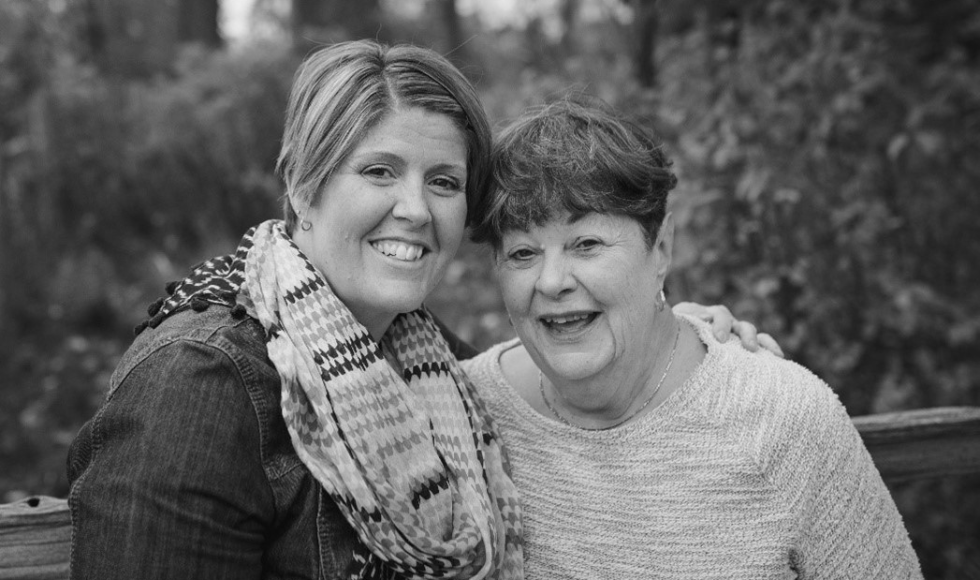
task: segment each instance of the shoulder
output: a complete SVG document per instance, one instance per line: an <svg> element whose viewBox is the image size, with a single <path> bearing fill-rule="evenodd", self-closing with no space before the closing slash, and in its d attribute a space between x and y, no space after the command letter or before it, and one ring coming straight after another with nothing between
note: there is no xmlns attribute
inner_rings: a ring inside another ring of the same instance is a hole
<svg viewBox="0 0 980 580"><path fill-rule="evenodd" d="M742 347L738 339L734 337L722 344L713 336L707 323L687 316L681 317L692 325L708 352L696 374L696 382L705 383L710 415L735 418L742 424L767 420L773 416L790 415L805 415L817 408L826 409L840 409L840 402L830 387L809 369L795 362L780 358L766 351L751 352Z"/></svg>
<svg viewBox="0 0 980 580"><path fill-rule="evenodd" d="M492 346L474 357L469 359L460 361L461 368L466 374L481 398L491 406L491 411L501 403L500 399L510 387L501 365L501 356L506 352L521 346L519 340L515 338Z"/></svg>
<svg viewBox="0 0 980 580"><path fill-rule="evenodd" d="M150 363L171 365L175 371L189 371L194 370L193 359L213 358L216 364L226 364L244 371L254 371L254 367L270 366L267 357L263 330L257 321L248 317L234 318L229 308L217 305L213 305L203 312L188 310L172 315L155 328L148 328L139 334L124 355L113 376L112 387L117 387L136 367Z"/></svg>
<svg viewBox="0 0 980 580"><path fill-rule="evenodd" d="M812 430L824 427L824 422L830 419L850 424L845 410L837 395L828 384L809 369L797 363L766 354L755 356L750 353L739 353L744 362L740 365L743 370L739 377L743 383L757 384L759 398L757 402L767 414L786 418L787 427L795 426L801 429Z"/></svg>
<svg viewBox="0 0 980 580"><path fill-rule="evenodd" d="M165 319L157 327L147 328L138 334L130 349L134 354L157 349L177 341L199 342L225 348L249 350L264 349L264 333L260 324L253 318L246 316L233 316L231 307L213 304L201 311L188 309L172 314Z"/></svg>
<svg viewBox="0 0 980 580"><path fill-rule="evenodd" d="M813 372L799 364L765 353L750 353L733 340L722 345L700 329L699 333L709 352L698 375L703 382L704 404L707 420L729 425L752 451L763 468L768 469L772 461L785 456L788 448L794 448L796 453L817 453L843 443L849 446L860 445L860 441L846 411L835 392Z"/></svg>
<svg viewBox="0 0 980 580"><path fill-rule="evenodd" d="M497 360L499 357L501 344L497 344L487 349L473 357L459 361L460 367L469 377L475 384L478 376L483 380L487 379L489 375L493 374L493 367L497 365Z"/></svg>
<svg viewBox="0 0 980 580"><path fill-rule="evenodd" d="M828 384L802 365L767 354L751 353L737 346L729 349L722 361L726 378L724 389L732 414L769 431L774 435L795 436L824 429L829 422L838 424L849 423L846 412L838 397Z"/></svg>
<svg viewBox="0 0 980 580"><path fill-rule="evenodd" d="M253 319L232 317L229 309L215 305L202 312L188 310L169 317L156 328L147 329L136 338L113 373L109 390L97 413L86 426L93 453L100 453L110 446L146 448L213 447L225 442L236 447L236 452L258 449L260 458L270 459L290 452L289 438L280 411L281 381L267 354L262 326Z"/></svg>
<svg viewBox="0 0 980 580"><path fill-rule="evenodd" d="M834 467L860 457L859 463L871 464L864 445L845 408L834 391L810 370L796 363L768 355L758 356L745 352L732 352L731 382L728 386L729 398L733 400L731 421L741 423L749 450L762 474L780 489L798 489L807 482L828 477L839 469Z"/></svg>
<svg viewBox="0 0 980 580"><path fill-rule="evenodd" d="M144 330L125 353L111 378L106 403L119 399L123 390L128 392L124 400L134 400L134 394L149 407L154 400L165 408L172 400L188 401L189 405L215 404L216 400L238 401L254 409L247 415L272 418L280 415L276 410L279 404L280 379L267 354L263 329L256 320L246 317L235 318L228 307L214 305L202 312L187 310L170 316L157 327Z"/></svg>

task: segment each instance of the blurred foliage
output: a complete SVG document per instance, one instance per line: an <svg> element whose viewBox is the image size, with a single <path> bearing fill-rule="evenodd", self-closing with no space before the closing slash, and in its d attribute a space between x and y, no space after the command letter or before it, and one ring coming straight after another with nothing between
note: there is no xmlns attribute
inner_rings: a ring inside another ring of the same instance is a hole
<svg viewBox="0 0 980 580"><path fill-rule="evenodd" d="M485 28L475 16L465 20L466 50L451 55L477 84L496 124L570 88L597 95L646 119L662 136L682 178L672 203L678 228L671 298L723 304L776 336L789 355L831 383L853 415L932 406L980 404L980 274L979 197L980 173L980 12L971 0L948 0L939 7L925 0L831 0L805 6L786 0L660 0L662 19L657 51L657 86L649 90L636 83L628 19L608 0L592 11L528 12L520 25ZM65 495L64 456L74 433L93 413L144 306L200 259L231 250L246 226L278 213L279 182L273 174L288 83L298 61L288 42L249 45L220 52L184 51L168 73L138 80L108 79L74 56L65 13L35 0L0 2L0 293L0 387L0 501L26 492ZM893 486L928 579L980 577L980 479L964 477ZM512 335L482 249L466 244L429 304L466 338L481 348ZM420 34L436 9L431 6L413 15L384 14L391 38L444 44L447 33Z"/></svg>
<svg viewBox="0 0 980 580"><path fill-rule="evenodd" d="M789 357L812 369L834 387L852 415L936 406L980 404L980 274L979 197L980 113L980 10L971 2L949 2L942 11L925 2L851 2L841 0L803 8L797 3L773 1L746 4L724 42L703 27L665 38L661 47L663 88L653 99L636 101L665 131L682 175L675 206L679 232L676 274L670 285L677 294L709 303L721 302L778 337ZM980 578L980 478L898 485L893 490L906 517L927 578Z"/></svg>
<svg viewBox="0 0 980 580"><path fill-rule="evenodd" d="M0 347L6 355L0 361L0 384L9 402L0 408L0 493L26 489L62 495L67 492L63 464L66 448L81 422L95 411L115 362L131 338L131 329L150 298L161 293L164 282L182 277L189 265L227 248L249 225L278 212L279 181L271 173L278 151L286 92L297 59L283 47L255 46L239 53L184 51L170 75L132 82L102 77L88 64L74 60L67 39L62 36L66 14L43 9L44 4L26 0L13 0L0 4L0 21L7 28L0 33L0 128L0 278Z"/></svg>

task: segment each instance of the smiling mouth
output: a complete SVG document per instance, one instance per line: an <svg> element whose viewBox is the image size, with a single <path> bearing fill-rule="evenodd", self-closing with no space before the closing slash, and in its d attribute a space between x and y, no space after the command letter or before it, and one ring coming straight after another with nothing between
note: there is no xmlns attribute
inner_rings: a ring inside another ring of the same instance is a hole
<svg viewBox="0 0 980 580"><path fill-rule="evenodd" d="M426 252L424 246L402 242L392 241L381 241L370 244L379 252L387 256L401 261L412 262L420 260Z"/></svg>
<svg viewBox="0 0 980 580"><path fill-rule="evenodd" d="M540 322L550 331L560 334L570 333L578 331L587 327L598 318L600 312L592 312L590 313L585 313L557 316L543 316L539 318Z"/></svg>

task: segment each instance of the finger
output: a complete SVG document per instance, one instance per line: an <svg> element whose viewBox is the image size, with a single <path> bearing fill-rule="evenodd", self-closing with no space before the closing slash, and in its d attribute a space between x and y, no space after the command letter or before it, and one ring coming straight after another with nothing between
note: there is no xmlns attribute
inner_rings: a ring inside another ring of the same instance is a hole
<svg viewBox="0 0 980 580"><path fill-rule="evenodd" d="M766 333L760 333L756 336L760 346L766 350L781 358L786 358L784 353L774 338L770 335Z"/></svg>
<svg viewBox="0 0 980 580"><path fill-rule="evenodd" d="M727 307L721 305L717 305L706 308L711 314L712 331L715 337L721 342L725 342L729 340L731 333L735 324L735 318Z"/></svg>
<svg viewBox="0 0 980 580"><path fill-rule="evenodd" d="M752 352L756 352L759 348L759 343L757 339L757 329L752 323L744 321L737 321L732 326L732 330L740 339L743 347Z"/></svg>
<svg viewBox="0 0 980 580"><path fill-rule="evenodd" d="M675 304L672 309L675 314L682 314L710 322L713 318L711 313L708 308L696 303L686 301Z"/></svg>

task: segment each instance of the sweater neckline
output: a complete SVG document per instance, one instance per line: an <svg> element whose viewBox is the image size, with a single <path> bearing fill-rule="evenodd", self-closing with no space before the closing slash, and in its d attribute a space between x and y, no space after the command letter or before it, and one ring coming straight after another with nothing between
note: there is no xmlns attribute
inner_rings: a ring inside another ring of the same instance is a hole
<svg viewBox="0 0 980 580"><path fill-rule="evenodd" d="M612 429L602 430L585 430L566 425L554 418L538 413L517 391L509 382L503 373L500 359L503 353L522 344L518 337L491 347L487 361L489 373L499 393L514 410L520 419L536 429L542 429L566 437L576 437L591 441L630 439L635 433L647 433L661 429L668 419L686 407L703 390L703 386L711 383L710 376L718 366L716 362L722 355L722 345L711 334L710 326L702 320L678 314L679 321L691 325L708 352L685 380L683 384L658 405L650 409L636 420Z"/></svg>

